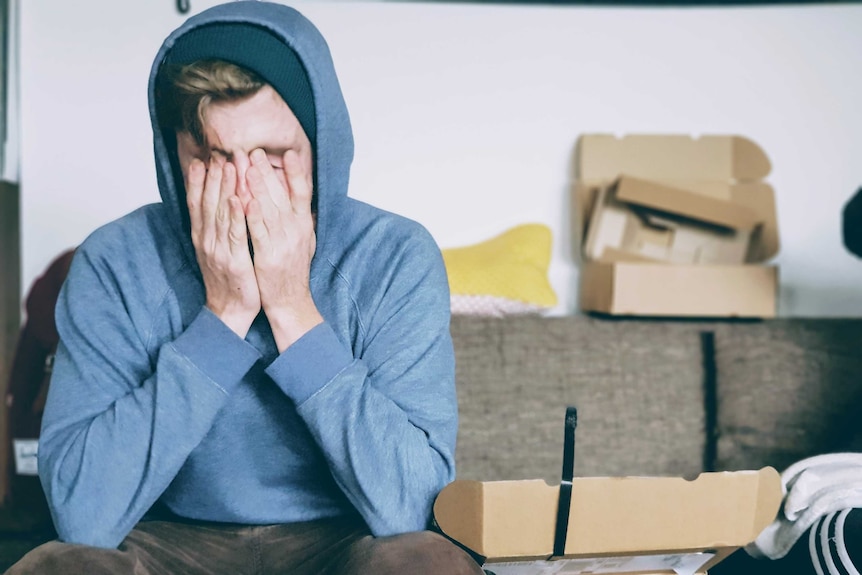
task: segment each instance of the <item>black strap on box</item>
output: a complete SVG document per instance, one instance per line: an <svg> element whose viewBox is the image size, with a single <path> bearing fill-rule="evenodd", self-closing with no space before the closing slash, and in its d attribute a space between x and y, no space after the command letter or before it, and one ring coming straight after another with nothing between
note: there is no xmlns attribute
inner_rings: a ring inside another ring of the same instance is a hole
<svg viewBox="0 0 862 575"><path fill-rule="evenodd" d="M577 425L577 409L571 405L566 411L562 479L560 487L553 556L558 557L565 555L565 550L571 504L572 484L574 473L575 449L575 433Z"/></svg>

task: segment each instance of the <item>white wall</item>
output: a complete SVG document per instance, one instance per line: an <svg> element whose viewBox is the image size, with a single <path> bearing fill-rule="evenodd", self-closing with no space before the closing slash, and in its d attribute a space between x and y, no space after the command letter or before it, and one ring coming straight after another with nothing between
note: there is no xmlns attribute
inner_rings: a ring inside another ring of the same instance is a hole
<svg viewBox="0 0 862 575"><path fill-rule="evenodd" d="M561 301L557 314L575 311L577 274L571 248L569 188L572 152L579 133L739 133L754 139L769 153L774 166L769 180L776 190L783 247L778 260L782 273L781 314L805 316L862 316L862 262L845 253L840 240L840 209L862 180L862 4L755 8L638 9L430 4L296 2L328 39L353 119L357 151L350 194L423 222L444 248L481 241L519 223L534 221L549 224L556 237L550 276ZM157 198L146 103L146 81L151 60L164 36L182 21L169 0L47 0L21 3L23 284L26 288L57 252L82 240L90 229ZM216 2L192 0L197 11Z"/></svg>

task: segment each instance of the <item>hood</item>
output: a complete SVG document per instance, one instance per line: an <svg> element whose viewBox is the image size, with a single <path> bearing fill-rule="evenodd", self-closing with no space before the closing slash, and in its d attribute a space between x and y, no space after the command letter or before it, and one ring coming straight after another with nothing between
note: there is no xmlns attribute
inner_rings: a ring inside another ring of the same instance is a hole
<svg viewBox="0 0 862 575"><path fill-rule="evenodd" d="M177 234L185 255L194 268L198 266L189 232L184 183L177 162L173 134L163 136L157 116L155 97L161 66L179 38L202 26L233 23L260 26L284 43L295 53L305 70L313 96L316 133L313 141L313 160L315 181L314 200L317 209L316 246L315 261L326 251L329 235L327 229L347 195L350 167L353 157L353 137L348 114L327 43L312 23L294 9L278 3L245 0L226 3L206 10L190 18L165 40L155 59L150 74L148 92L150 117L153 131L155 161L160 194L172 227ZM285 62L285 66L291 66L293 62Z"/></svg>

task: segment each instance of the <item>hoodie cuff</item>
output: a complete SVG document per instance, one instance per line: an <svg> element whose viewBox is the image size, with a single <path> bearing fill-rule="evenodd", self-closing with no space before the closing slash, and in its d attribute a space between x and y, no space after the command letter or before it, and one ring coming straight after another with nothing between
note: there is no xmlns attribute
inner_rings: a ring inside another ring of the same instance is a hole
<svg viewBox="0 0 862 575"><path fill-rule="evenodd" d="M191 362L198 370L227 391L235 387L261 357L260 353L250 344L241 338L229 328L213 313L205 306L198 315L181 335L173 343L174 348Z"/></svg>
<svg viewBox="0 0 862 575"><path fill-rule="evenodd" d="M340 341L328 323L325 322L314 327L288 348L271 364L265 370L270 377L296 405L300 405L313 395L353 362L353 355Z"/></svg>

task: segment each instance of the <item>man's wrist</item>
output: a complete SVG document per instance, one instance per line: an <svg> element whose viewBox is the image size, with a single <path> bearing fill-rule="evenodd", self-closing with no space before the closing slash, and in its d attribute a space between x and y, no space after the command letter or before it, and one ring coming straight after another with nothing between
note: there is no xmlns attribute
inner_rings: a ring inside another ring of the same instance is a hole
<svg viewBox="0 0 862 575"><path fill-rule="evenodd" d="M248 310L224 309L220 309L207 303L207 308L229 328L241 338L245 339L258 312L253 313Z"/></svg>
<svg viewBox="0 0 862 575"><path fill-rule="evenodd" d="M323 323L324 319L312 301L300 307L290 308L263 308L269 322L279 353L283 352L313 328Z"/></svg>

